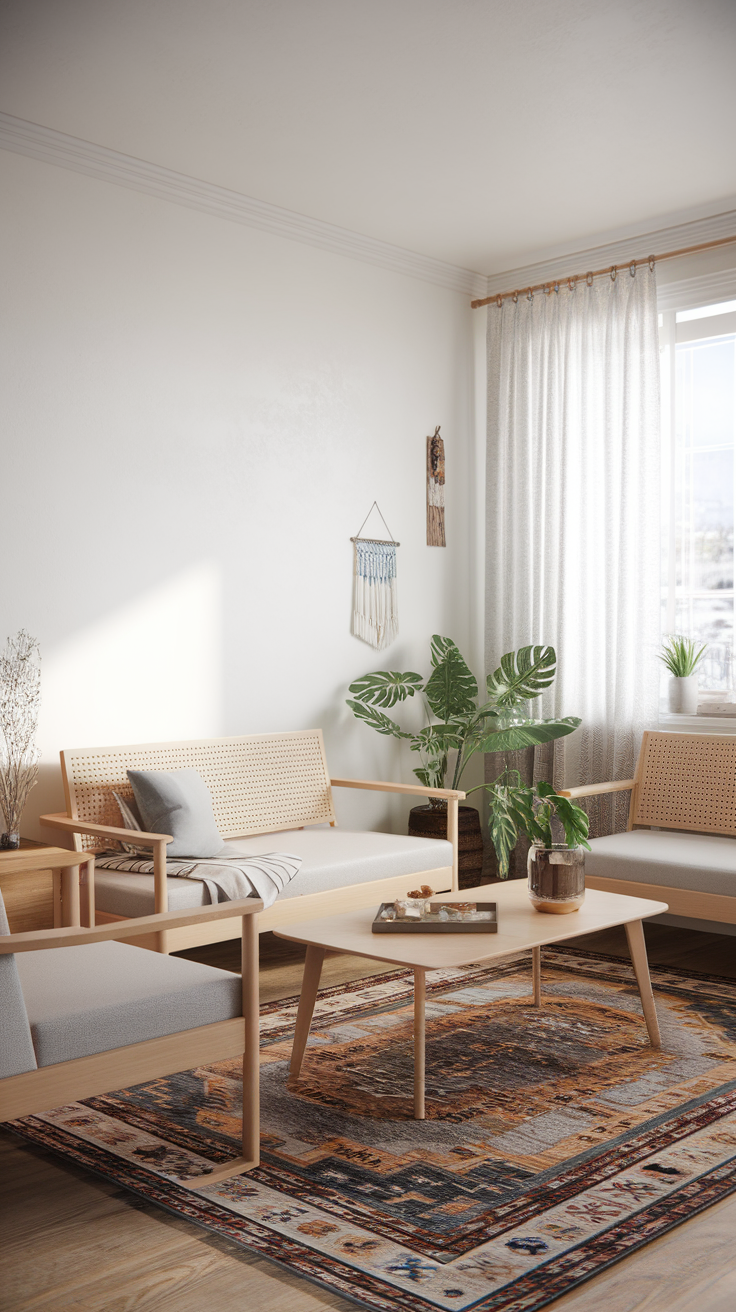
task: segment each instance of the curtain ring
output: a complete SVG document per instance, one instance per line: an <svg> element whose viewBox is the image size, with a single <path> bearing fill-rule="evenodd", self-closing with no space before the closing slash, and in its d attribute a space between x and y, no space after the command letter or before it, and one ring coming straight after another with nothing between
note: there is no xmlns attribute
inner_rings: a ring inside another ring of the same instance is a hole
<svg viewBox="0 0 736 1312"><path fill-rule="evenodd" d="M533 299L533 291L531 287L529 287L528 290L527 295L527 299L531 302Z"/></svg>
<svg viewBox="0 0 736 1312"><path fill-rule="evenodd" d="M503 304L503 297L499 294L496 299L497 300L497 304L499 308L502 308Z"/></svg>
<svg viewBox="0 0 736 1312"><path fill-rule="evenodd" d="M559 283L555 283L554 286L554 290L556 294L559 294Z"/></svg>
<svg viewBox="0 0 736 1312"><path fill-rule="evenodd" d="M655 258L652 254L648 258L649 268L651 272L654 272L655 262Z"/></svg>
<svg viewBox="0 0 736 1312"><path fill-rule="evenodd" d="M518 303L518 290L515 290L512 296L513 303L516 304Z"/></svg>
<svg viewBox="0 0 736 1312"><path fill-rule="evenodd" d="M569 277L567 281L569 289L572 293L575 289L577 281L577 277Z"/></svg>
<svg viewBox="0 0 736 1312"><path fill-rule="evenodd" d="M617 275L617 266L613 265L610 270L610 274L611 280L615 282Z"/></svg>
<svg viewBox="0 0 736 1312"><path fill-rule="evenodd" d="M636 269L637 265L635 260L632 260L629 267L630 276L635 278L636 273Z"/></svg>
<svg viewBox="0 0 736 1312"><path fill-rule="evenodd" d="M586 274L586 283L589 287L593 285L593 275L592 270Z"/></svg>
<svg viewBox="0 0 736 1312"><path fill-rule="evenodd" d="M550 294L552 289L550 285L545 284L543 289L544 291L545 296L549 296Z"/></svg>

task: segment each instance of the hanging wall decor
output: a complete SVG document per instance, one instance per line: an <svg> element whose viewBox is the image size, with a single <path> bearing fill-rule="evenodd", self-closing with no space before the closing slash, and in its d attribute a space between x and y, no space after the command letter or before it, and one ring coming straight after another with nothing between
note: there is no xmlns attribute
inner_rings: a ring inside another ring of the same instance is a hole
<svg viewBox="0 0 736 1312"><path fill-rule="evenodd" d="M355 548L352 634L380 650L391 644L398 635L398 616L396 570L396 548L401 544L395 540L375 500L357 535L351 538ZM389 539L360 538L360 534L375 506L389 534Z"/></svg>
<svg viewBox="0 0 736 1312"><path fill-rule="evenodd" d="M427 545L446 547L445 528L445 459L443 439L439 435L441 426L437 425L433 436L427 436L427 456L426 467L427 489Z"/></svg>

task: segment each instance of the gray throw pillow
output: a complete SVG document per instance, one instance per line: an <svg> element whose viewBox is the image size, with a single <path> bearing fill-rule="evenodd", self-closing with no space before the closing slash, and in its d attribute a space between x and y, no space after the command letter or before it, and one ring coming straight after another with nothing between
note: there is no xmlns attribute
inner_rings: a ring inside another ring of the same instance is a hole
<svg viewBox="0 0 736 1312"><path fill-rule="evenodd" d="M145 832L172 834L174 841L167 845L167 858L211 858L223 852L224 843L215 824L211 795L203 779L196 770L188 768L174 771L150 771L128 770L127 774L133 789Z"/></svg>

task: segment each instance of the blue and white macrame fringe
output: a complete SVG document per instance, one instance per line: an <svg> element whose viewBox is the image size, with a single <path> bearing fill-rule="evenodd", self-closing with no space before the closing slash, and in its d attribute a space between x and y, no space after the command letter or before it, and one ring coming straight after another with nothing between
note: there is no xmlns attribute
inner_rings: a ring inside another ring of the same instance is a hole
<svg viewBox="0 0 736 1312"><path fill-rule="evenodd" d="M398 634L398 611L395 544L357 539L355 543L355 571L352 634L379 650L393 643Z"/></svg>

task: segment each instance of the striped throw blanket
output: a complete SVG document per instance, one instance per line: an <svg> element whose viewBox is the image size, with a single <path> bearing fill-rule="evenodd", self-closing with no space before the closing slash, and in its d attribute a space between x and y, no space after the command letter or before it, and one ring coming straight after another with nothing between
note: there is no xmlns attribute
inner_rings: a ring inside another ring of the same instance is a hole
<svg viewBox="0 0 736 1312"><path fill-rule="evenodd" d="M253 896L262 899L265 907L271 906L279 894L296 875L302 864L302 858L293 854L277 852L253 856L229 844L226 855L189 861L182 859L167 860L167 877L186 878L200 881L206 885L212 903L245 898ZM111 851L98 854L95 859L96 868L139 874L154 874L153 860Z"/></svg>

